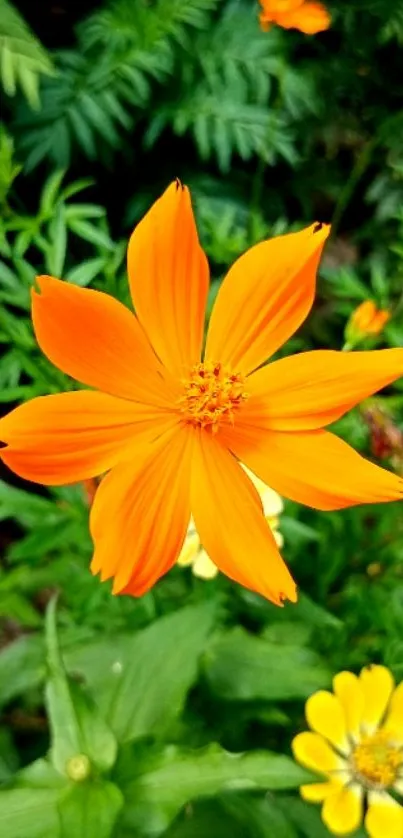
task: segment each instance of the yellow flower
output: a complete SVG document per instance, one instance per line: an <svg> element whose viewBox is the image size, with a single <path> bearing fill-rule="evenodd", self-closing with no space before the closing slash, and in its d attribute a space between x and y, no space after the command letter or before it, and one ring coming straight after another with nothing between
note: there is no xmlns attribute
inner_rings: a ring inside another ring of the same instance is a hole
<svg viewBox="0 0 403 838"><path fill-rule="evenodd" d="M388 310L378 309L372 300L366 300L355 309L350 317L345 330L345 337L347 342L352 346L354 346L366 338L379 335L388 321L390 320L391 314Z"/></svg>
<svg viewBox="0 0 403 838"><path fill-rule="evenodd" d="M295 758L306 767L322 775L322 782L305 785L300 788L301 795L306 801L323 803L322 818L329 830L336 835L344 835L357 829L361 823L365 804L365 826L370 838L403 838L403 807L395 797L403 796L403 681L396 688L391 672L385 666L371 665L363 669L358 677L352 673L345 671L336 675L333 681L333 692L320 691L312 695L306 703L306 718L311 731L298 734L293 741L292 746Z"/></svg>
<svg viewBox="0 0 403 838"><path fill-rule="evenodd" d="M219 571L217 566L212 560L202 545L192 517L188 527L186 538L181 552L177 562L182 567L191 566L193 574L198 577L206 580L215 578ZM284 507L282 499L279 494L269 487L244 466L245 471L259 493L262 503L265 518L273 533L276 544L280 549L283 545L283 537L279 529L279 517Z"/></svg>

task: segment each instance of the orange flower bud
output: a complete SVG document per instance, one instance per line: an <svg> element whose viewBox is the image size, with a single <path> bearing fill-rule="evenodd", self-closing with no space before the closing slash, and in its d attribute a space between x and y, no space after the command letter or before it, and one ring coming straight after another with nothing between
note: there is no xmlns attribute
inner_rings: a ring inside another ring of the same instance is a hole
<svg viewBox="0 0 403 838"><path fill-rule="evenodd" d="M375 303L371 300L367 300L356 308L350 317L345 330L345 338L349 344L355 345L367 337L379 335L388 321L390 320L391 314L388 310L377 309Z"/></svg>

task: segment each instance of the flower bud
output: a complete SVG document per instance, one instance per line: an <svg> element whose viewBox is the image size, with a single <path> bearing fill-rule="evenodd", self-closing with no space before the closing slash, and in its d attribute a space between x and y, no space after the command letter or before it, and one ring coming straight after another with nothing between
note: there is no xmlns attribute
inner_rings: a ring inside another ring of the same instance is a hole
<svg viewBox="0 0 403 838"><path fill-rule="evenodd" d="M391 316L390 312L387 310L378 309L372 300L366 300L356 308L350 317L345 330L345 340L350 346L354 346L361 342L368 337L379 335L382 331L385 325L389 320Z"/></svg>
<svg viewBox="0 0 403 838"><path fill-rule="evenodd" d="M66 772L68 777L75 782L82 782L90 776L91 770L91 763L87 755L83 754L78 754L69 759L66 764Z"/></svg>

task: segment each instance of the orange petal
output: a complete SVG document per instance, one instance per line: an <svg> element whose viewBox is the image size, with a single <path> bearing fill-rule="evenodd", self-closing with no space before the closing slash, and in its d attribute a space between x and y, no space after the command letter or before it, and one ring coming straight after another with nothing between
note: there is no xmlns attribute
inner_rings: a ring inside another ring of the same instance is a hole
<svg viewBox="0 0 403 838"><path fill-rule="evenodd" d="M42 276L36 279L41 293L32 290L32 316L36 337L40 347L52 363L64 372L82 383L119 397L155 404L166 404L170 399L161 374L161 367L133 313L112 297L99 291L82 288L51 277Z"/></svg>
<svg viewBox="0 0 403 838"><path fill-rule="evenodd" d="M244 586L259 593L279 605L286 598L296 602L295 585L277 549L274 538L264 516L259 496L251 481L230 453L208 432L202 430L199 434L199 444L195 446L192 472L191 491L192 513L201 542L209 556L222 572Z"/></svg>
<svg viewBox="0 0 403 838"><path fill-rule="evenodd" d="M316 224L299 232L277 237L252 247L236 261L226 276L218 293L211 317L206 346L206 359L214 362L218 360L235 371L246 375L257 368L291 336L305 319L311 308L315 292L316 273L323 247L330 230L329 226Z"/></svg>
<svg viewBox="0 0 403 838"><path fill-rule="evenodd" d="M190 517L190 474L193 431L185 428L165 434L145 452L143 446L134 446L127 454L125 463L117 466L103 480L97 492L91 513L91 533L96 545L91 569L93 573L101 572L101 580L115 576L113 593L125 593L140 597L175 563L180 553L186 534Z"/></svg>
<svg viewBox="0 0 403 838"><path fill-rule="evenodd" d="M209 272L207 260L199 242L188 189L177 181L169 186L137 226L130 239L128 251L128 270L132 297L136 312L159 358L172 373L183 375L191 365L200 361L204 327L205 310L209 281Z"/></svg>
<svg viewBox="0 0 403 838"><path fill-rule="evenodd" d="M312 35L327 30L331 24L331 18L329 13L325 7L319 2L305 2L298 8L277 16L276 23L280 26L287 29L297 29L305 34Z"/></svg>
<svg viewBox="0 0 403 838"><path fill-rule="evenodd" d="M319 428L335 421L359 402L403 375L403 349L387 349L370 352L339 352L330 350L306 352L281 359L263 367L248 377L245 388L250 396L242 407L242 423L268 429L289 430L310 430Z"/></svg>
<svg viewBox="0 0 403 838"><path fill-rule="evenodd" d="M135 437L143 439L143 444L159 435L169 422L174 421L169 416L140 405L98 392L81 391L40 397L22 405L0 420L0 441L8 444L6 448L0 448L0 458L21 477L36 482L53 485L76 482L103 473L125 457L125 451Z"/></svg>
<svg viewBox="0 0 403 838"><path fill-rule="evenodd" d="M263 431L258 429L241 427L238 422L232 430L220 431L220 437L235 455L260 478L283 496L317 509L326 510L339 509L359 504L392 501L403 497L403 479L373 464L362 457L344 441L326 431L289 432Z"/></svg>

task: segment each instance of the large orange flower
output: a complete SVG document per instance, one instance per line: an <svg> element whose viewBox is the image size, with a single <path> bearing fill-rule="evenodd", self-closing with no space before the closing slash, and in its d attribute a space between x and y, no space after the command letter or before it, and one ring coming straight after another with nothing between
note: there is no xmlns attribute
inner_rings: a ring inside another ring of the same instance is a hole
<svg viewBox="0 0 403 838"><path fill-rule="evenodd" d="M236 260L220 287L211 318L204 355L201 361L209 273L207 261L199 243L188 190L178 182L171 185L135 229L129 243L128 266L131 293L137 317L116 300L98 291L81 288L43 275L32 294L34 327L40 348L58 368L97 391L85 390L36 398L0 420L0 440L7 444L0 452L5 463L22 477L44 484L74 483L108 471L95 495L90 524L95 546L92 570L104 579L114 577L114 592L141 595L176 563L192 516L204 547L222 573L279 604L286 598L296 601L295 585L279 553L256 490L240 463L281 494L321 510L339 509L355 504L395 500L401 497L403 480L363 459L344 442L323 429L365 397L396 379L403 371L403 349L348 353L329 351L306 352L261 366L297 329L308 314L314 298L316 269L330 228L320 224L258 244Z"/></svg>
<svg viewBox="0 0 403 838"><path fill-rule="evenodd" d="M325 6L320 2L308 0L260 0L262 8L260 15L260 22L262 29L268 30L272 24L288 29L297 29L306 34L316 34L329 28L331 24L331 20L330 15Z"/></svg>

